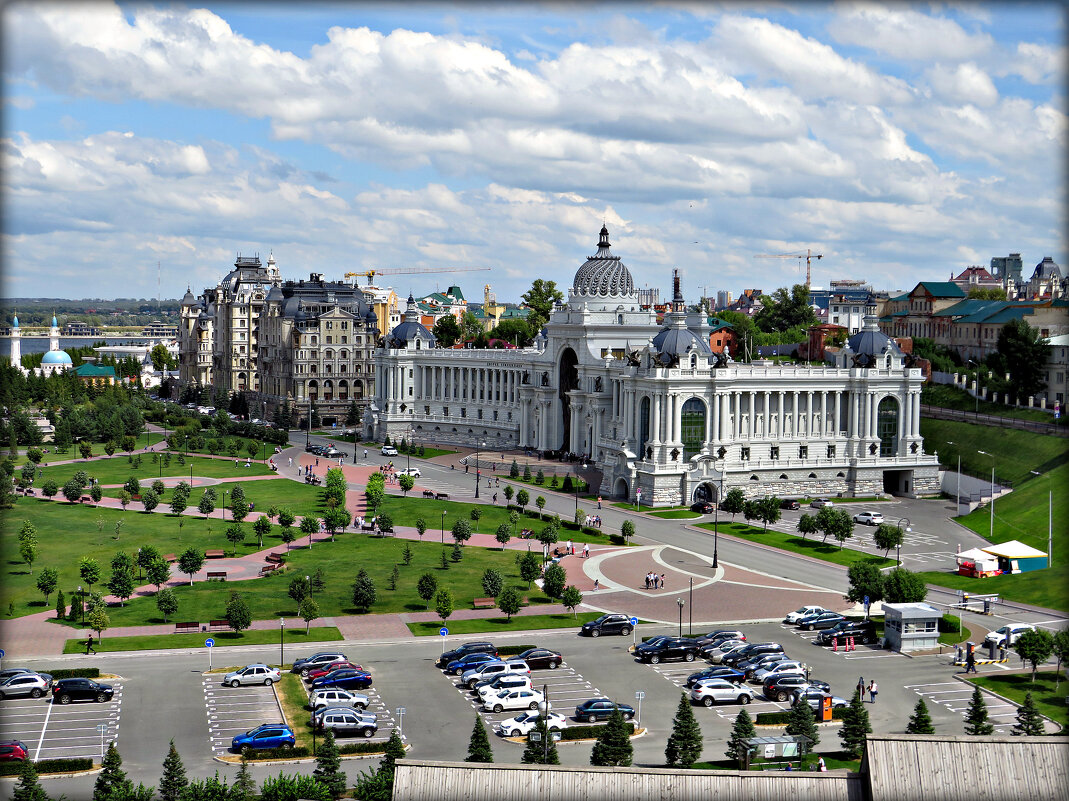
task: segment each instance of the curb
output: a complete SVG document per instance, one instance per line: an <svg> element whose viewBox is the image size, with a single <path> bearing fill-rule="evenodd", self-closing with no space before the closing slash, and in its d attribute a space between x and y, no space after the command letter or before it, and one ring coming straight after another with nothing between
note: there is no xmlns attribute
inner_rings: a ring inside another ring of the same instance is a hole
<svg viewBox="0 0 1069 801"><path fill-rule="evenodd" d="M257 760L249 760L248 765L284 765L303 764L316 761L317 757L312 756L289 759ZM385 745L383 751L363 754L340 754L339 759L344 760L349 760L381 757L385 752ZM213 756L213 761L232 766L240 765L240 755L230 755L224 756ZM406 752L412 748L411 744L405 742L404 747Z"/></svg>
<svg viewBox="0 0 1069 801"><path fill-rule="evenodd" d="M1022 705L1015 701L985 687L981 687L959 674L955 674L954 678L963 683L972 686L992 695L1008 704L1020 709ZM1064 731L1064 727L1059 723L1040 713L1038 713L1043 720L1058 728L1054 734Z"/></svg>
<svg viewBox="0 0 1069 801"><path fill-rule="evenodd" d="M38 774L38 779L61 778L75 778L85 776L95 775L102 772L102 766L90 770L67 773L46 773ZM8 780L17 781L20 776L16 775L0 777L0 781Z"/></svg>

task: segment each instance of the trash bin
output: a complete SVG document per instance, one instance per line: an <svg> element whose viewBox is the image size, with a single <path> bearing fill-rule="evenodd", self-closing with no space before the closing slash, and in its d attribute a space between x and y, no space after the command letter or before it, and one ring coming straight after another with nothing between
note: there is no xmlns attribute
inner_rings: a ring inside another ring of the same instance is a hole
<svg viewBox="0 0 1069 801"><path fill-rule="evenodd" d="M983 604L983 612L986 616L991 614L991 603L990 599L984 599Z"/></svg>
<svg viewBox="0 0 1069 801"><path fill-rule="evenodd" d="M994 660L996 659L996 654L998 647L994 641L988 643L989 659Z"/></svg>

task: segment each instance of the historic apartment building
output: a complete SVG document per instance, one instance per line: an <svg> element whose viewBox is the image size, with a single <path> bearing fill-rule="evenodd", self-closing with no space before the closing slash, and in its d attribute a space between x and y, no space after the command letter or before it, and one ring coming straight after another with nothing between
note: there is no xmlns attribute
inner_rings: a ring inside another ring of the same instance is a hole
<svg viewBox="0 0 1069 801"><path fill-rule="evenodd" d="M670 505L720 497L729 489L740 486L748 496L893 492L911 495L939 492L937 457L925 454L919 428L922 375L891 339L878 330L874 307L869 307L862 330L850 337L833 364L819 366L734 363L728 355L712 353L707 316L687 311L677 276L670 310L660 326L653 310L642 309L630 270L611 251L607 228L602 228L596 252L578 269L566 303L559 305L531 347L511 350L438 349L411 296L403 322L392 331L376 354L379 381L364 422L366 435L380 440L385 436L475 446L572 452L595 460L603 474L602 495Z"/></svg>

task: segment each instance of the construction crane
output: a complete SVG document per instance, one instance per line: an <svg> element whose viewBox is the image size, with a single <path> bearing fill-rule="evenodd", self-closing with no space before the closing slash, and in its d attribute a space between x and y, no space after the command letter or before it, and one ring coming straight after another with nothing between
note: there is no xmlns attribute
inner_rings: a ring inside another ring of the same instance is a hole
<svg viewBox="0 0 1069 801"><path fill-rule="evenodd" d="M363 271L343 273L346 279L362 276L368 277L368 286L372 284L375 275L424 274L460 272L481 271L490 271L489 267L460 267L458 268L397 268L375 269Z"/></svg>
<svg viewBox="0 0 1069 801"><path fill-rule="evenodd" d="M805 259L806 263L806 280L805 284L808 290L811 284L811 258L821 259L823 254L813 254L809 248L805 253L771 254L757 254L753 258L788 258Z"/></svg>

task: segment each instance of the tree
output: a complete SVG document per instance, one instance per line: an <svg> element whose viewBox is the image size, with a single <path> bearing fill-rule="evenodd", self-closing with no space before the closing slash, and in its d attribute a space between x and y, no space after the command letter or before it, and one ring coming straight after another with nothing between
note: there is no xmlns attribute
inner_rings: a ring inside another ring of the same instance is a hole
<svg viewBox="0 0 1069 801"><path fill-rule="evenodd" d="M234 523L227 527L225 534L227 540L236 547L244 541L245 537L245 532L242 526L238 523Z"/></svg>
<svg viewBox="0 0 1069 801"><path fill-rule="evenodd" d="M360 569L352 586L352 600L355 607L362 612L367 612L376 600L376 591L374 582L365 569Z"/></svg>
<svg viewBox="0 0 1069 801"><path fill-rule="evenodd" d="M298 613L306 623L306 634L310 629L310 623L320 617L320 611L317 603L311 596L299 603Z"/></svg>
<svg viewBox="0 0 1069 801"><path fill-rule="evenodd" d="M864 754L867 735L872 732L867 709L865 708L860 688L855 688L850 704L844 712L842 720L843 722L839 734L843 749L850 759L858 759Z"/></svg>
<svg viewBox="0 0 1069 801"><path fill-rule="evenodd" d="M131 501L132 497L130 493L126 490L122 490L119 494L119 501L124 511Z"/></svg>
<svg viewBox="0 0 1069 801"><path fill-rule="evenodd" d="M504 523L497 528L495 535L495 539L501 546L501 550L504 550L511 538L512 533L510 524Z"/></svg>
<svg viewBox="0 0 1069 801"><path fill-rule="evenodd" d="M171 513L175 516L181 516L188 506L188 493L180 492L177 486L172 492L172 498L169 506Z"/></svg>
<svg viewBox="0 0 1069 801"><path fill-rule="evenodd" d="M520 473L518 463L514 458L510 466L509 473L509 477L513 479L518 478Z"/></svg>
<svg viewBox="0 0 1069 801"><path fill-rule="evenodd" d="M124 489L133 496L141 494L141 488L139 480L136 476L130 476L123 486Z"/></svg>
<svg viewBox="0 0 1069 801"><path fill-rule="evenodd" d="M98 639L101 639L103 631L110 627L110 619L106 612L106 608L102 602L94 605L86 615L86 624L93 630L97 632Z"/></svg>
<svg viewBox="0 0 1069 801"><path fill-rule="evenodd" d="M785 332L793 328L801 327L806 328L818 322L809 301L809 288L804 284L795 284L790 291L783 287L776 289L773 293L760 296L762 307L753 318L756 325L760 330L767 333L778 332Z"/></svg>
<svg viewBox="0 0 1069 801"><path fill-rule="evenodd" d="M250 772L247 754L243 748L240 760L240 767L231 790L231 796L229 801L253 801L257 792L257 785Z"/></svg>
<svg viewBox="0 0 1069 801"><path fill-rule="evenodd" d="M831 509L831 513L828 517L827 522L824 529L825 535L831 534L836 541L838 541L841 549L844 542L853 536L854 523L848 512L842 509ZM820 510L822 512L830 507L825 507Z"/></svg>
<svg viewBox="0 0 1069 801"><path fill-rule="evenodd" d="M377 770L372 773L362 772L360 777L355 784L355 797L365 801L391 801L396 760L403 758L405 754L404 745L396 729L394 729L386 745L384 755ZM265 797L262 801L268 801Z"/></svg>
<svg viewBox="0 0 1069 801"><path fill-rule="evenodd" d="M1045 734L1045 728L1043 720L1036 706L1031 692L1027 692L1023 704L1018 710L1016 717L1016 722L1012 730L1013 735L1036 736L1041 736Z"/></svg>
<svg viewBox="0 0 1069 801"><path fill-rule="evenodd" d="M629 520L625 520L621 525L621 534L626 542L635 535L635 527L633 521Z"/></svg>
<svg viewBox="0 0 1069 801"><path fill-rule="evenodd" d="M168 753L163 762L163 771L158 790L161 801L183 801L188 781L182 760L175 746L173 738L171 739Z"/></svg>
<svg viewBox="0 0 1069 801"><path fill-rule="evenodd" d="M91 443L87 441L81 441L78 446L79 453L82 458L86 460L90 459L93 454L93 448Z"/></svg>
<svg viewBox="0 0 1069 801"><path fill-rule="evenodd" d="M321 784L314 776L298 774L285 775L280 772L277 777L268 777L264 779L261 790L260 801L296 801L300 799L304 801L331 801L330 793L325 785ZM361 798L371 798L362 794Z"/></svg>
<svg viewBox="0 0 1069 801"><path fill-rule="evenodd" d="M315 592L323 592L326 588L326 584L323 569L321 566L316 568L311 577L310 582L311 589Z"/></svg>
<svg viewBox="0 0 1069 801"><path fill-rule="evenodd" d="M38 556L39 550L36 532L27 532L19 534L19 554L21 559L29 568L30 572L32 576L32 565Z"/></svg>
<svg viewBox="0 0 1069 801"><path fill-rule="evenodd" d="M768 496L757 502L758 510L758 518L763 522L766 533L768 525L777 522L781 517L781 502L779 498L775 496Z"/></svg>
<svg viewBox="0 0 1069 801"><path fill-rule="evenodd" d="M741 489L735 488L728 491L720 505L720 509L732 515L732 522L736 515L744 511L746 502L745 496Z"/></svg>
<svg viewBox="0 0 1069 801"><path fill-rule="evenodd" d="M205 560L204 554L194 547L190 547L179 556L178 563L180 571L190 576L190 586L193 582L193 576L200 571L204 564Z"/></svg>
<svg viewBox="0 0 1069 801"><path fill-rule="evenodd" d="M239 494L240 487L236 487L231 497L230 508L231 516L234 521L240 523L250 513L250 506L243 494Z"/></svg>
<svg viewBox="0 0 1069 801"><path fill-rule="evenodd" d="M447 314L439 319L432 328L432 332L438 344L445 348L452 347L462 336L462 330L460 325L456 318L452 315Z"/></svg>
<svg viewBox="0 0 1069 801"><path fill-rule="evenodd" d="M538 541L547 548L559 541L559 531L557 527L551 524L548 524L542 528L537 537Z"/></svg>
<svg viewBox="0 0 1069 801"><path fill-rule="evenodd" d="M1032 672L1032 683L1034 684L1039 665L1048 660L1054 651L1054 638L1049 631L1042 629L1024 631L1012 646L1022 660L1031 664Z"/></svg>
<svg viewBox="0 0 1069 801"><path fill-rule="evenodd" d="M503 490L503 494L506 500L506 504L509 504L515 492L512 486L506 484Z"/></svg>
<svg viewBox="0 0 1069 801"><path fill-rule="evenodd" d="M299 606L303 600L310 595L310 582L302 576L297 576L292 579L289 585L287 593L292 600Z"/></svg>
<svg viewBox="0 0 1069 801"><path fill-rule="evenodd" d="M539 511L539 518L542 519L542 513L544 508L546 504L546 500L544 496L538 495L535 500L535 504Z"/></svg>
<svg viewBox="0 0 1069 801"><path fill-rule="evenodd" d="M310 548L312 541L312 536L319 531L319 519L312 515L306 515L302 517L299 528L302 533L308 535Z"/></svg>
<svg viewBox="0 0 1069 801"><path fill-rule="evenodd" d="M845 596L846 600L856 603L863 603L866 597L873 603L884 598L884 575L876 564L871 561L855 561L848 568L848 576L849 588Z"/></svg>
<svg viewBox="0 0 1069 801"><path fill-rule="evenodd" d="M808 702L801 700L792 706L788 713L788 722L785 730L787 735L808 737L811 741L809 748L811 748L820 742L820 737L812 708Z"/></svg>
<svg viewBox="0 0 1069 801"><path fill-rule="evenodd" d="M106 753L102 762L102 769L95 782L92 799L96 801L151 801L153 794L152 789L140 784L135 788L121 768L122 760L113 740L109 745Z"/></svg>
<svg viewBox="0 0 1069 801"><path fill-rule="evenodd" d="M34 761L30 759L26 759L21 762L19 769L19 779L13 791L12 797L13 801L49 801L49 797L44 789L40 784Z"/></svg>
<svg viewBox="0 0 1069 801"><path fill-rule="evenodd" d="M927 589L924 579L919 575L903 568L895 568L884 575L883 590L884 601L890 603L918 603L924 601L927 594Z"/></svg>
<svg viewBox="0 0 1069 801"><path fill-rule="evenodd" d="M478 530L478 522L482 515L482 509L478 506L473 506L470 511L469 515L471 519L475 524L475 529L477 533Z"/></svg>
<svg viewBox="0 0 1069 801"><path fill-rule="evenodd" d="M493 754L484 723L480 715L476 714L473 728L468 747L468 754L464 761L468 762L487 763L493 763Z"/></svg>
<svg viewBox="0 0 1069 801"><path fill-rule="evenodd" d="M427 572L421 575L417 582L417 593L426 603L428 610L430 601L434 596L438 588L438 582L436 576L432 573Z"/></svg>
<svg viewBox="0 0 1069 801"><path fill-rule="evenodd" d="M559 765L560 761L556 745L551 733L547 728L545 718L540 716L536 721L532 733L537 732L539 738L529 737L524 751L521 757L521 762L525 764L536 764Z"/></svg>
<svg viewBox="0 0 1069 801"><path fill-rule="evenodd" d="M502 575L499 571L492 568L489 568L484 571L481 582L483 590L487 596L496 598L502 590L504 585L504 579Z"/></svg>
<svg viewBox="0 0 1069 801"><path fill-rule="evenodd" d="M513 615L518 613L522 606L522 598L514 587L509 586L503 589L497 597L497 605L500 610L507 615L507 621L510 622Z"/></svg>
<svg viewBox="0 0 1069 801"><path fill-rule="evenodd" d="M594 766L623 767L631 766L633 755L633 746L630 740L631 728L630 724L626 723L618 706L613 709L606 723L599 732L591 753L590 764Z"/></svg>
<svg viewBox="0 0 1069 801"><path fill-rule="evenodd" d="M85 485L72 478L63 485L62 492L66 500L71 503L76 503L80 498Z"/></svg>
<svg viewBox="0 0 1069 801"><path fill-rule="evenodd" d="M157 590L156 597L156 604L157 608L164 617L165 624L169 616L173 615L178 610L178 599L174 591L168 588Z"/></svg>
<svg viewBox="0 0 1069 801"><path fill-rule="evenodd" d="M526 489L521 489L516 495L517 504L521 507L521 510L524 510L526 506L530 501L530 496Z"/></svg>
<svg viewBox="0 0 1069 801"><path fill-rule="evenodd" d="M49 567L45 567L38 576L36 583L37 589L45 595L44 602L47 607L48 601L48 597L56 588L58 584L58 572L55 568Z"/></svg>
<svg viewBox="0 0 1069 801"><path fill-rule="evenodd" d="M472 531L470 523L462 518L458 518L453 525L451 529L451 533L454 539L458 544L465 542L471 537Z"/></svg>
<svg viewBox="0 0 1069 801"><path fill-rule="evenodd" d="M561 601L564 607L573 613L573 618L577 616L576 609L583 601L583 596L579 589L573 585L569 585L563 591L561 595Z"/></svg>
<svg viewBox="0 0 1069 801"><path fill-rule="evenodd" d="M686 694L681 694L680 700L665 751L666 766L671 767L680 767L688 770L697 762L702 750L702 735L700 727L694 715L692 705ZM809 704L803 704L807 709Z"/></svg>
<svg viewBox="0 0 1069 801"><path fill-rule="evenodd" d="M535 335L549 319L556 304L561 303L564 299L563 293L558 290L554 281L538 278L533 281L530 290L521 296L524 304L531 310L528 317L528 327Z"/></svg>
<svg viewBox="0 0 1069 801"><path fill-rule="evenodd" d="M249 628L252 622L250 609L243 596L236 592L231 592L226 608L224 617L232 628L236 631L242 631Z"/></svg>
<svg viewBox="0 0 1069 801"><path fill-rule="evenodd" d="M262 515L253 522L253 529L258 541L258 547L262 548L264 537L270 533L271 527L270 519L266 515Z"/></svg>
<svg viewBox="0 0 1069 801"><path fill-rule="evenodd" d="M536 474L535 479L535 483L539 485L543 484L545 480L545 476L543 470L539 469Z"/></svg>
<svg viewBox="0 0 1069 801"><path fill-rule="evenodd" d="M133 560L124 552L119 551L112 562L112 574L108 583L108 589L112 594L120 599L120 606L124 605L124 600L132 596L134 588Z"/></svg>
<svg viewBox="0 0 1069 801"><path fill-rule="evenodd" d="M906 729L906 734L935 734L935 730L926 704L923 698L919 698L913 713L908 722Z"/></svg>
<svg viewBox="0 0 1069 801"><path fill-rule="evenodd" d="M543 577L543 590L550 598L560 598L566 585L567 578L566 569L557 562L548 566L544 572Z"/></svg>
<svg viewBox="0 0 1069 801"><path fill-rule="evenodd" d="M414 487L415 481L414 477L408 474L404 474L399 477L398 481L400 488L407 498L407 494Z"/></svg>
<svg viewBox="0 0 1069 801"><path fill-rule="evenodd" d="M94 503L100 503L103 496L103 491L99 484L93 484L90 489L90 497Z"/></svg>
<svg viewBox="0 0 1069 801"><path fill-rule="evenodd" d="M1037 395L1046 387L1046 366L1051 350L1048 340L1041 337L1039 329L1033 327L1023 319L1016 319L1004 324L999 333L997 343L997 357L993 366L1000 372L1010 373L1009 386L1011 393L1019 399Z"/></svg>
<svg viewBox="0 0 1069 801"><path fill-rule="evenodd" d="M754 500L750 500L745 502L743 509L743 514L748 523L749 522L760 519L761 510L759 501Z"/></svg>
<svg viewBox="0 0 1069 801"><path fill-rule="evenodd" d="M210 488L205 490L198 504L198 511L206 518L215 510L216 498L214 492L209 492Z"/></svg>
<svg viewBox="0 0 1069 801"><path fill-rule="evenodd" d="M157 555L144 567L146 580L155 586L158 592L161 585L169 579L171 570L169 564L161 557Z"/></svg>
<svg viewBox="0 0 1069 801"><path fill-rule="evenodd" d="M885 550L884 558L887 558L890 549L899 547L903 543L904 532L900 527L885 523L878 526L873 536L874 542L878 548L881 548Z"/></svg>
<svg viewBox="0 0 1069 801"><path fill-rule="evenodd" d="M529 590L534 580L541 575L541 566L539 557L535 553L528 551L521 556L519 562L519 566L521 578L528 582L528 588Z"/></svg>
<svg viewBox="0 0 1069 801"><path fill-rule="evenodd" d="M815 534L819 529L816 519L813 515L804 512L800 517L797 523L797 530L801 533L804 541L807 534Z"/></svg>
<svg viewBox="0 0 1069 801"><path fill-rule="evenodd" d="M346 775L341 769L341 756L335 740L334 731L328 730L316 755L316 766L312 774L327 790L332 798L338 798L344 793L346 786Z"/></svg>
<svg viewBox="0 0 1069 801"><path fill-rule="evenodd" d="M1060 677L1062 667L1063 663L1069 661L1069 629L1062 629L1055 633L1053 637L1053 652L1057 660L1056 673L1056 677ZM1056 692L1058 685L1058 678L1056 678Z"/></svg>
<svg viewBox="0 0 1069 801"><path fill-rule="evenodd" d="M972 736L987 736L993 733L995 727L990 722L987 707L982 693L979 687L974 688L966 713L964 727L965 734Z"/></svg>
<svg viewBox="0 0 1069 801"><path fill-rule="evenodd" d="M91 591L93 585L99 582L100 578L100 567L96 560L90 557L84 557L80 560L79 567L79 574L82 581L86 586L87 590Z"/></svg>
<svg viewBox="0 0 1069 801"><path fill-rule="evenodd" d="M450 589L443 587L436 592L434 597L435 609L437 615L444 621L450 617L454 610L454 597Z"/></svg>
<svg viewBox="0 0 1069 801"><path fill-rule="evenodd" d="M1005 289L999 288L989 288L973 287L967 292L967 299L994 300L1007 300L1007 294Z"/></svg>

